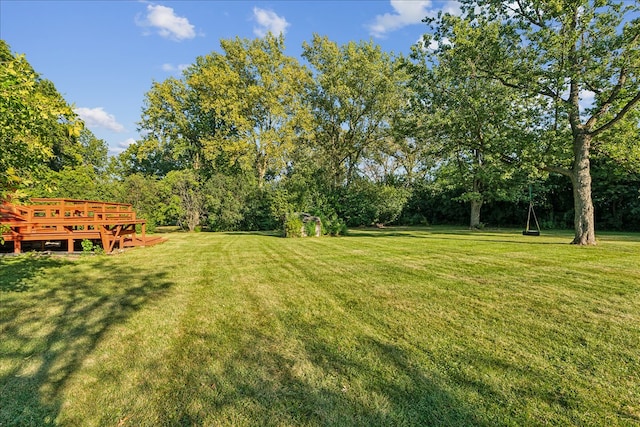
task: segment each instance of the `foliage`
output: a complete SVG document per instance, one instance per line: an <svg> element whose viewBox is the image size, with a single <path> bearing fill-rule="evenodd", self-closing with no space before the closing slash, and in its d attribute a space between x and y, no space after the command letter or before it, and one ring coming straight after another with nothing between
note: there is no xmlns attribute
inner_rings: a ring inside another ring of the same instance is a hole
<svg viewBox="0 0 640 427"><path fill-rule="evenodd" d="M572 181L547 173L558 172L576 181L594 178L591 191L598 229L640 229L637 169L640 164L640 110L637 103L637 20L633 20L636 5L586 2L558 7L549 2L504 3L491 0L468 1L462 18L444 15L429 21L431 31L410 59L385 52L373 42L351 42L341 45L317 35L302 48L309 69L285 53L284 37L221 40L221 49L198 58L180 77L152 83L146 96L139 129L142 138L117 157L107 158L107 145L83 126L52 84L38 76L22 55L14 55L2 41L0 76L0 195L54 197L107 200L130 203L152 232L157 225L179 225L192 230L283 230L286 216L294 212L307 212L322 218L324 234L344 234L347 224L351 227L392 224L486 224L491 227L522 224L527 205L527 185L533 183L537 215L546 226L564 228L574 223L586 224L580 209L570 202L573 196ZM593 95L594 103L575 103L575 88L579 98ZM580 125L584 135L575 139Z"/></svg>
<svg viewBox="0 0 640 427"><path fill-rule="evenodd" d="M28 190L29 195L35 197L49 197L78 199L101 200L101 181L95 171L94 166L83 166L73 167L64 167L60 171L48 170L43 173L44 179Z"/></svg>
<svg viewBox="0 0 640 427"><path fill-rule="evenodd" d="M9 226L4 224L0 224L0 245L3 245L5 242L3 235L3 234L8 232L10 231L10 227Z"/></svg>
<svg viewBox="0 0 640 427"><path fill-rule="evenodd" d="M156 225L174 225L178 222L180 207L180 198L173 194L169 183L161 181L153 177L146 177L140 174L133 174L128 176L117 186L115 199L118 201L131 204L136 212L138 217L146 220L146 227L149 232L154 232Z"/></svg>
<svg viewBox="0 0 640 427"><path fill-rule="evenodd" d="M359 179L352 184L345 192L342 204L342 214L346 220L349 226L367 226L377 224L383 225L392 223L399 217L406 202L409 196L409 191L403 187L397 187L385 184L377 184L365 179Z"/></svg>
<svg viewBox="0 0 640 427"><path fill-rule="evenodd" d="M81 242L81 246L84 254L85 253L89 253L93 252L94 248L94 245L92 241L88 239L83 239Z"/></svg>
<svg viewBox="0 0 640 427"><path fill-rule="evenodd" d="M162 82L154 82L150 91L146 94L140 129L144 136L142 140L130 146L124 154L125 163L131 172L140 172L147 175L165 176L171 170L190 168L197 170L207 166L204 161L204 140L223 129L226 124L202 103L202 95L193 90L184 80L170 78Z"/></svg>
<svg viewBox="0 0 640 427"><path fill-rule="evenodd" d="M308 112L302 97L310 78L308 71L293 58L284 54L284 38L269 34L262 39L246 40L237 39L221 41L222 54L214 53L198 58L195 65L186 71L186 82L198 95L203 108L215 117L223 117L228 127L227 131L210 133L203 143L205 156L212 161L221 155L254 171L257 179L258 187L262 188L269 173L278 176L286 164L288 157L300 135L301 131L308 127Z"/></svg>
<svg viewBox="0 0 640 427"><path fill-rule="evenodd" d="M516 89L521 100L534 98L544 100L549 107L540 111L535 129L540 130L539 143L530 146L530 158L537 158L541 169L569 177L574 188L575 232L573 244L595 244L594 211L591 196L590 150L594 139L614 126L640 103L640 54L640 39L637 14L640 9L637 4L606 1L553 2L525 1L511 3L495 0L464 0L462 17L443 15L429 22L434 23L432 38L427 37L424 44L438 43L438 50L472 64L475 75L488 81L498 81L507 87ZM584 106L580 101L589 94L593 94L593 104Z"/></svg>
<svg viewBox="0 0 640 427"><path fill-rule="evenodd" d="M621 230L640 231L640 171L636 168L629 168L626 162L620 163L607 156L596 156L593 160L592 170L594 179L593 190L593 196L596 209L596 220L600 227L611 230Z"/></svg>
<svg viewBox="0 0 640 427"><path fill-rule="evenodd" d="M178 216L178 225L185 227L192 233L201 223L201 219L205 212L204 209L205 200L202 191L202 184L198 177L193 170L176 170L168 173L165 179L165 183L171 188L173 196L177 196L179 201Z"/></svg>
<svg viewBox="0 0 640 427"><path fill-rule="evenodd" d="M393 57L371 42L350 42L341 46L325 37L314 35L312 42L303 44L303 56L313 68L315 73L315 80L309 95L309 102L313 110L314 126L314 146L319 152L318 158L329 175L334 189L357 178L357 173L363 159L372 156L381 150L386 141L392 119L406 102L404 90L405 77L403 72L397 68Z"/></svg>
<svg viewBox="0 0 640 427"><path fill-rule="evenodd" d="M70 107L56 90L52 83L41 78L32 68L23 55L14 55L5 41L0 40L0 147L0 199L3 199L20 185L24 185L37 178L42 171L48 167L58 169L65 165L77 163L75 140L83 126Z"/></svg>
<svg viewBox="0 0 640 427"><path fill-rule="evenodd" d="M241 229L248 209L248 202L252 194L255 190L254 180L244 175L228 175L216 173L204 183L202 191L204 196L204 209L206 212L206 224L209 230L216 231L228 231Z"/></svg>
<svg viewBox="0 0 640 427"><path fill-rule="evenodd" d="M303 233L304 224L302 220L298 214L292 214L287 216L284 222L284 237L302 237Z"/></svg>
<svg viewBox="0 0 640 427"><path fill-rule="evenodd" d="M79 157L82 159L82 165L87 166L91 166L96 174L104 173L107 169L108 165L108 145L104 140L98 139L89 129L85 128L80 133L78 140L79 145L78 150Z"/></svg>
<svg viewBox="0 0 640 427"><path fill-rule="evenodd" d="M463 57L459 57L453 49L430 50L416 44L413 50L413 62L404 64L412 76L411 82L416 98L412 104L420 107L414 109L415 120L419 122L413 131L426 136L426 149L439 161L437 174L439 179L450 179L453 184L465 190L460 198L470 205L470 227L477 227L480 223L480 210L485 203L497 200L514 200L514 194L532 172L530 165L523 164L523 156L528 146L532 144L534 124L529 119L536 114L537 105L535 100L518 100L514 90L499 83L478 78L474 63L470 63Z"/></svg>
<svg viewBox="0 0 640 427"><path fill-rule="evenodd" d="M304 222L304 235L310 237L315 237L316 235L316 222L312 220L308 220L307 222Z"/></svg>
<svg viewBox="0 0 640 427"><path fill-rule="evenodd" d="M347 226L343 220L338 217L336 213L333 213L327 216L321 215L322 226L323 230L323 234L333 236L339 236L347 234Z"/></svg>

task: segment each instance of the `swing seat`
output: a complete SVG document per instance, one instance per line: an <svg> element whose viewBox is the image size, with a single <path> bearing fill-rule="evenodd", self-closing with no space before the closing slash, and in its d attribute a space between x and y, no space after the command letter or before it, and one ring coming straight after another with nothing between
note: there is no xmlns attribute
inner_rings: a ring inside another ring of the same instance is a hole
<svg viewBox="0 0 640 427"><path fill-rule="evenodd" d="M540 231L536 230L524 230L522 233L523 235L528 236L540 236Z"/></svg>

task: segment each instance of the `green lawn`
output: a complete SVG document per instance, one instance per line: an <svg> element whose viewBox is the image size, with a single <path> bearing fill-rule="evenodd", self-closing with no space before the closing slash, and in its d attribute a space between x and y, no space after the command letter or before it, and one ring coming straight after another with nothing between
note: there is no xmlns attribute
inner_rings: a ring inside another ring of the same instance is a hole
<svg viewBox="0 0 640 427"><path fill-rule="evenodd" d="M362 230L342 238L285 239L261 233L172 233L165 244L111 256L61 257L0 257L0 425L136 426L181 425L320 426L483 425L640 425L640 235L600 233L598 247L572 247L570 233L554 233L525 238L516 231L474 232L449 228L392 229Z"/></svg>

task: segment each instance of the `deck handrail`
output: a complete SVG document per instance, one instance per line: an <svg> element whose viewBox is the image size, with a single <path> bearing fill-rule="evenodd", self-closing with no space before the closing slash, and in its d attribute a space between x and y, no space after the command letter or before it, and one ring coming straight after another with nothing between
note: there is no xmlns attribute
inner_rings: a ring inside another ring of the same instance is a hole
<svg viewBox="0 0 640 427"><path fill-rule="evenodd" d="M106 202L87 200L56 198L31 198L32 204L20 205L4 205L2 210L27 221L41 221L47 219L53 219L66 222L78 217L89 218L93 218L96 222L107 219L125 219L136 220L136 213L133 209L131 204L111 202Z"/></svg>

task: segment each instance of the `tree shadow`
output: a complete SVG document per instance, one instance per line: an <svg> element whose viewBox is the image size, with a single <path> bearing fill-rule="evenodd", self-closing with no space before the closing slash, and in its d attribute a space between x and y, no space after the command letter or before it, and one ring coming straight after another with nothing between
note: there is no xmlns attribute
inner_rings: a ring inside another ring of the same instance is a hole
<svg viewBox="0 0 640 427"><path fill-rule="evenodd" d="M175 366L171 377L179 380L168 392L157 399L155 405L158 419L164 420L169 425L209 425L213 423L223 425L255 425L257 419L261 425L374 426L421 425L455 426L468 425L480 426L491 425L479 417L471 405L454 396L444 388L442 380L423 368L403 348L362 334L357 341L357 352L347 352L334 342L329 341L314 332L319 325L298 324L296 328L307 330L303 335L289 329L292 340L300 343L300 353L285 351L265 330L229 321L228 329L235 329L235 337L243 344L235 346L235 351L225 355L218 368L212 369L209 363L193 363L198 369L184 371L182 366ZM204 332L184 345L193 345L197 342L207 342L213 349L219 337ZM203 354L203 348L192 348L188 354Z"/></svg>
<svg viewBox="0 0 640 427"><path fill-rule="evenodd" d="M65 265L72 261L59 257L53 257L45 255L24 254L20 256L8 255L0 256L0 292L26 292L32 287L35 279L45 274L47 270Z"/></svg>
<svg viewBox="0 0 640 427"><path fill-rule="evenodd" d="M164 271L155 269L152 273L139 268L116 266L113 260L106 256L92 260L89 269L84 262L58 258L37 258L26 256L0 260L1 275L0 286L0 388L0 426L55 425L62 403L62 391L69 380L98 345L109 330L122 323L148 303L163 297L171 286Z"/></svg>
<svg viewBox="0 0 640 427"><path fill-rule="evenodd" d="M272 230L268 231L228 231L222 232L210 231L213 233L220 233L225 235L238 236L245 236L249 235L253 236L274 237L282 238L283 236L282 232L277 230Z"/></svg>
<svg viewBox="0 0 640 427"><path fill-rule="evenodd" d="M567 242L550 241L543 238L548 237L565 237L564 234L560 235L556 232L545 235L544 233L540 236L523 236L520 230L484 230L424 228L417 228L413 229L404 227L400 227L397 229L393 228L373 229L359 229L351 230L345 237L350 238L366 237L375 238L392 237L415 238L413 239L472 241L500 243L502 244L525 245L533 244L538 245L552 245L565 246L569 244L571 238L569 234L566 234Z"/></svg>

